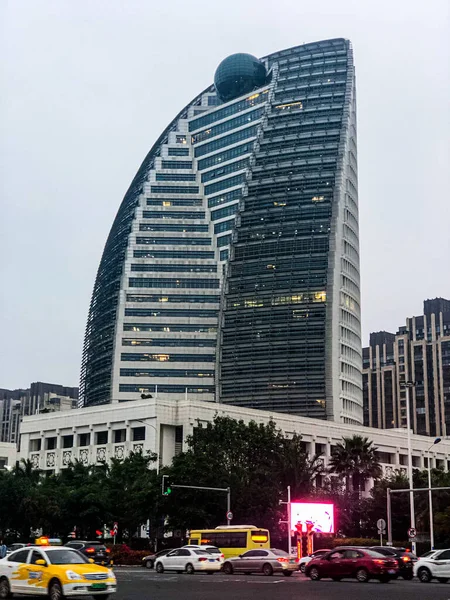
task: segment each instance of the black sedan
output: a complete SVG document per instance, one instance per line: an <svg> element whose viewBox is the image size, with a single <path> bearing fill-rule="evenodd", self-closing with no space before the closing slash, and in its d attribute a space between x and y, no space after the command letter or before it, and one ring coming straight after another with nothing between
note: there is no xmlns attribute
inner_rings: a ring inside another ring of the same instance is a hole
<svg viewBox="0 0 450 600"><path fill-rule="evenodd" d="M409 580L413 579L414 575L413 571L414 565L418 560L416 555L411 552L408 552L405 548L401 548L388 546L376 546L370 548L386 557L391 557L396 559L399 567L398 576L401 576L404 580Z"/></svg>
<svg viewBox="0 0 450 600"><path fill-rule="evenodd" d="M156 553L152 553L146 556L142 559L143 566L144 566L149 569L153 569L154 567L155 562L157 558L164 556L169 552L172 550L170 549L165 549Z"/></svg>
<svg viewBox="0 0 450 600"><path fill-rule="evenodd" d="M105 565L113 564L110 558L110 549L108 548L102 543L98 541L92 541L74 540L65 544L66 547L69 547L77 550L89 559L92 559L96 564Z"/></svg>

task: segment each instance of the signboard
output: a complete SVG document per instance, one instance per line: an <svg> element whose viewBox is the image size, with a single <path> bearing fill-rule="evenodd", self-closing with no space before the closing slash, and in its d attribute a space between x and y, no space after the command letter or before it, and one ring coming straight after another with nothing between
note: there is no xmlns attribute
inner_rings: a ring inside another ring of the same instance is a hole
<svg viewBox="0 0 450 600"><path fill-rule="evenodd" d="M377 522L377 526L378 530L384 530L386 526L386 523L384 519L380 518Z"/></svg>
<svg viewBox="0 0 450 600"><path fill-rule="evenodd" d="M297 523L302 523L302 532L307 533L307 527L306 523L309 522L313 524L312 531L320 533L335 533L334 512L334 504L324 503L313 503L291 502L291 531L295 532Z"/></svg>
<svg viewBox="0 0 450 600"><path fill-rule="evenodd" d="M416 537L417 533L416 529L414 528L409 528L407 534L408 532L408 536L410 539L414 539Z"/></svg>

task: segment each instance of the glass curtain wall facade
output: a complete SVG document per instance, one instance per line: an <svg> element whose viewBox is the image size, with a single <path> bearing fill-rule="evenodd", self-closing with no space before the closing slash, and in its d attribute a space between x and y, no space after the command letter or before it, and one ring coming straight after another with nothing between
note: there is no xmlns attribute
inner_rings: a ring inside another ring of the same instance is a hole
<svg viewBox="0 0 450 600"><path fill-rule="evenodd" d="M144 392L159 395L195 394L200 399L361 424L362 408L355 85L352 49L348 40L337 39L300 46L259 59L246 55L234 55L222 62L216 74L216 84L202 92L172 122L148 154L125 196L107 241L94 288L86 332L81 377L81 402L86 405L136 399Z"/></svg>

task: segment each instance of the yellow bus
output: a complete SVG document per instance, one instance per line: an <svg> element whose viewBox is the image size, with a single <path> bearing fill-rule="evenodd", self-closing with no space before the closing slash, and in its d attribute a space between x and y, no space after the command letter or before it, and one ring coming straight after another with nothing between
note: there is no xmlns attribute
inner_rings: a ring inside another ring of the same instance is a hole
<svg viewBox="0 0 450 600"><path fill-rule="evenodd" d="M191 530L188 543L198 545L212 545L218 547L223 553L225 558L237 556L249 550L253 549L270 548L270 535L268 529L262 529L252 525L234 525L232 526L221 526L214 529L202 530Z"/></svg>

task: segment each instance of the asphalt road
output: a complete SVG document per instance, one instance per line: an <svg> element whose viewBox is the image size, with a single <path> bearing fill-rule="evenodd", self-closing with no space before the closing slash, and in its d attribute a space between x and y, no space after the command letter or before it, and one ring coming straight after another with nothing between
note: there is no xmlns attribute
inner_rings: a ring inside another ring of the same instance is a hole
<svg viewBox="0 0 450 600"><path fill-rule="evenodd" d="M139 568L124 568L115 568L118 581L118 592L113 599L118 600L256 600L351 600L450 600L450 582L446 584L435 583L423 584L416 580L410 581L397 580L385 585L375 581L363 584L350 580L339 582L324 580L315 583L297 573L290 578L276 576L268 577L261 575L233 575L229 576L219 573L210 576L206 574L182 575L166 573L159 575L152 571Z"/></svg>

